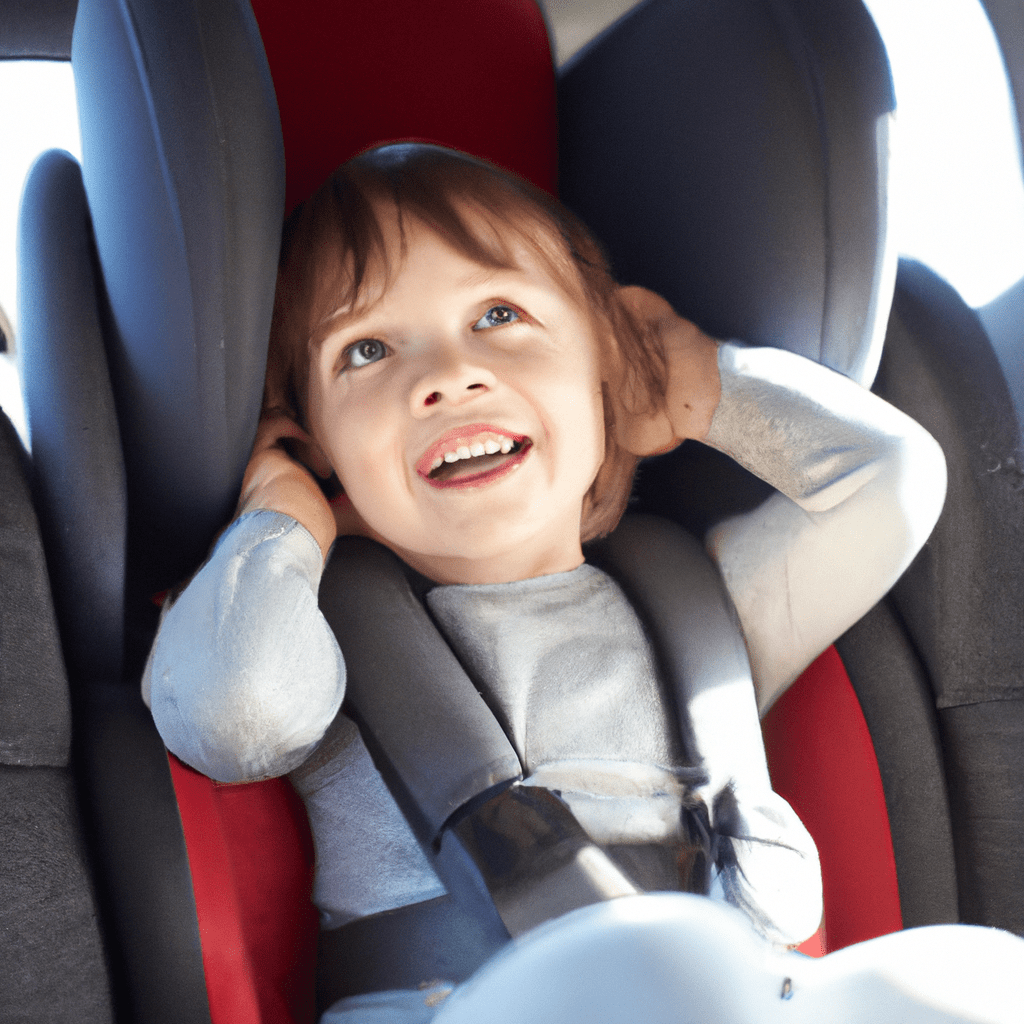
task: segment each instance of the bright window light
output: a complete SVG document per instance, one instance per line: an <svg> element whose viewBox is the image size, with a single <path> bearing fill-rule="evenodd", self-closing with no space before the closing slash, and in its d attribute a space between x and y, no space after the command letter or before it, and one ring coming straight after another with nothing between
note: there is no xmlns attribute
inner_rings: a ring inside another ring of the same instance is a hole
<svg viewBox="0 0 1024 1024"><path fill-rule="evenodd" d="M63 148L80 160L80 146L73 80L70 65L65 62L39 61L0 61L0 305L14 329L16 347L17 313L16 245L18 208L23 184L28 171L37 156L49 148ZM17 376L11 358L0 356L0 404L25 439L26 433Z"/></svg>
<svg viewBox="0 0 1024 1024"><path fill-rule="evenodd" d="M987 304L1024 276L1024 197L1016 118L1002 57L986 14L977 0L865 0L884 40L892 68L897 101L893 138L892 218L900 252L926 264L951 283L971 306Z"/></svg>

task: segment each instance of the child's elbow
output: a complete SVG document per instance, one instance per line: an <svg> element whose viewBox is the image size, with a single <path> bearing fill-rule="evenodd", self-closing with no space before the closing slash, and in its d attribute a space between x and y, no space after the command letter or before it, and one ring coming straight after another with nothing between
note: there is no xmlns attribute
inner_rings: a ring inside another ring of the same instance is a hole
<svg viewBox="0 0 1024 1024"><path fill-rule="evenodd" d="M196 769L220 782L245 782L282 775L299 766L312 752L340 709L345 687L345 666L339 649L325 623L320 635L306 636L305 643L265 658L243 657L235 650L235 657L179 657L165 662L159 643L149 664L147 682L152 713L157 729L169 750Z"/></svg>

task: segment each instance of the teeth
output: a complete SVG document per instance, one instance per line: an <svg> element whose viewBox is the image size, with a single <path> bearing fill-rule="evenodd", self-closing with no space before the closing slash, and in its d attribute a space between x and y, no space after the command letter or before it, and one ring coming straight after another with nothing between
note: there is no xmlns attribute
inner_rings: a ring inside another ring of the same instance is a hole
<svg viewBox="0 0 1024 1024"><path fill-rule="evenodd" d="M516 444L510 437L501 437L499 441L491 437L483 442L475 442L470 445L460 445L454 450L435 457L430 465L430 472L433 472L445 463L451 463L485 455L491 455L499 453L508 454Z"/></svg>

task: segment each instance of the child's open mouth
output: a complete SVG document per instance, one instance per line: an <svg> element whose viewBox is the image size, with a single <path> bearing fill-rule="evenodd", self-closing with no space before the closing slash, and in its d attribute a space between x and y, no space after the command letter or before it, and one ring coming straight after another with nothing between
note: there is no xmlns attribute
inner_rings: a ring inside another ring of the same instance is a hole
<svg viewBox="0 0 1024 1024"><path fill-rule="evenodd" d="M420 460L417 470L431 485L438 488L479 486L494 480L518 467L525 457L532 443L527 436L506 434L492 430L481 431L477 428L457 436L453 432L436 444Z"/></svg>

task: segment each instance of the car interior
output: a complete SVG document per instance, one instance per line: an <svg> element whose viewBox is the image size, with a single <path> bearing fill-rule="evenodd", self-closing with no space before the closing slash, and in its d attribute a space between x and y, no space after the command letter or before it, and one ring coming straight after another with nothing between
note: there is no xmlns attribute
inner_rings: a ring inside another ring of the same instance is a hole
<svg viewBox="0 0 1024 1024"><path fill-rule="evenodd" d="M217 785L166 752L138 689L163 594L190 577L233 512L259 415L282 218L344 160L379 141L435 141L494 161L561 197L601 238L619 280L651 287L713 336L791 349L851 376L918 420L943 446L950 474L946 505L932 538L888 596L824 653L768 712L762 724L774 786L797 810L820 848L825 898L823 927L801 950L815 956L898 929L956 921L1024 931L1024 614L1024 521L1020 415L1024 405L1024 283L978 312L929 266L899 257L890 226L888 130L896 104L884 43L861 0L643 0L556 70L544 11L531 0L99 0L0 0L0 58L70 60L78 99L83 159L55 150L39 158L25 185L20 214L17 352L32 443L28 452L5 416L0 418L0 934L7 986L0 987L0 1016L15 1022L297 1024L316 1019L318 920L310 899L314 854L302 804L286 780ZM692 442L642 464L631 509L676 521L699 540L713 523L765 499L768 487L711 449ZM1024 112L1024 9L1014 0L985 0L1018 108ZM385 970L356 931L344 947L354 976ZM437 780L443 756L417 764L418 778Z"/></svg>

